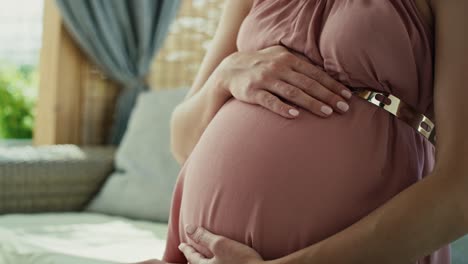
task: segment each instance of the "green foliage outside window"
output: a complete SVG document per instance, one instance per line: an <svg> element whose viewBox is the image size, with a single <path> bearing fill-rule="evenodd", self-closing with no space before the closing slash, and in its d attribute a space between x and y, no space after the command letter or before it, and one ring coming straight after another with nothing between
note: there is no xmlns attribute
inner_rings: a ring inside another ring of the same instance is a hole
<svg viewBox="0 0 468 264"><path fill-rule="evenodd" d="M20 139L32 138L34 118L35 94L38 81L38 75L35 67L27 65L17 66L0 63L0 138L22 138Z"/></svg>

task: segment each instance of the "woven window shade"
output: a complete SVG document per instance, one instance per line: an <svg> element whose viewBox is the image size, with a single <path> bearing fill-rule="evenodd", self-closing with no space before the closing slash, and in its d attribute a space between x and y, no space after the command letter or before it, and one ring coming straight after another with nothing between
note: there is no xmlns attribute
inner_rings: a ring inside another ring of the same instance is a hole
<svg viewBox="0 0 468 264"><path fill-rule="evenodd" d="M158 54L151 68L151 72L148 81L152 89L168 89L180 87L190 87L199 68L199 66L209 46L217 27L222 10L224 0L182 0L182 4L177 17L170 29L164 45Z"/></svg>
<svg viewBox="0 0 468 264"><path fill-rule="evenodd" d="M176 19L169 30L169 33L162 48L161 48L152 65L150 73L147 79L151 89L157 90L191 86L199 67L214 34L222 11L224 0L182 0L182 4ZM100 145L105 143L113 121L113 116L116 100L121 89L118 85L107 78L97 67L86 60L81 67L83 79L83 101L81 145Z"/></svg>
<svg viewBox="0 0 468 264"><path fill-rule="evenodd" d="M82 145L97 145L106 144L106 140L111 130L113 119L113 115L115 111L115 106L121 87L117 84L109 79L94 65L87 62L82 65L83 71L84 72L82 81L84 98L83 104L82 123Z"/></svg>

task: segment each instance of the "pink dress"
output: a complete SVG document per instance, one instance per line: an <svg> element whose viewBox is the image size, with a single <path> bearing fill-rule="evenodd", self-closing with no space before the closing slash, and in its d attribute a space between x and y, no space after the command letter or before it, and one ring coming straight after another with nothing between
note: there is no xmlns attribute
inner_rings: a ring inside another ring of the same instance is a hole
<svg viewBox="0 0 468 264"><path fill-rule="evenodd" d="M207 127L193 151L182 167L174 190L164 262L188 263L176 246L189 240L183 230L185 224L201 225L214 232L253 247L266 260L282 257L320 241L346 228L386 202L394 196L432 171L435 161L435 148L429 141L405 123L384 110L354 95L350 102L350 109L343 115L335 113L329 118L319 117L299 107L300 115L295 119L287 119L258 105L250 104L232 98L224 104ZM255 0L253 7L241 26L237 41L239 51L253 51L280 44L320 67L333 77L349 87L366 87L373 90L390 92L433 120L433 33L420 14L414 0ZM450 246L446 245L417 262L427 264L450 264Z"/></svg>

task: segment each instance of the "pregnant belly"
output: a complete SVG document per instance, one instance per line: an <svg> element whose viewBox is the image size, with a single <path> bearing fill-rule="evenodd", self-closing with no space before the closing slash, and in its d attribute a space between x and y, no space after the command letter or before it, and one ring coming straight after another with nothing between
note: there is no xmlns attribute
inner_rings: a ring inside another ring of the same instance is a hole
<svg viewBox="0 0 468 264"><path fill-rule="evenodd" d="M401 133L413 133L404 127L389 129L395 122L389 114L354 96L350 102L350 110L343 115L335 113L330 118L322 118L302 109L297 119L287 119L258 105L248 104L232 98L221 108L206 129L190 156L185 170L180 223L181 228L187 223L205 226L209 230L253 247L266 259L278 258L317 242L343 229L364 216L417 179L408 176L417 174L416 168L409 159L401 160L389 153L409 152L405 144L393 144L389 139L391 131L399 129ZM182 232L181 241L187 241Z"/></svg>

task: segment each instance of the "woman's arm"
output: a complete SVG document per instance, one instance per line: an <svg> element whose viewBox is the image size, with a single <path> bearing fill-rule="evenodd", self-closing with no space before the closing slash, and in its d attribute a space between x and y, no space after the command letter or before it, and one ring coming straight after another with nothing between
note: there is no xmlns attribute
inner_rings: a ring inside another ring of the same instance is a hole
<svg viewBox="0 0 468 264"><path fill-rule="evenodd" d="M379 208L353 225L318 243L279 259L267 261L271 264L339 264L412 263L445 245L468 233L468 141L465 137L468 133L468 105L465 101L468 97L468 35L465 30L468 25L468 1L446 0L432 0L431 4L435 18L435 33L436 37L434 97L435 105L435 116L437 128L436 164L431 174L403 191ZM183 244L180 248L192 264L209 263L215 264L264 263L251 248L230 239L212 233L201 227L186 233L197 243L209 248L214 254L213 258L207 260L189 245Z"/></svg>
<svg viewBox="0 0 468 264"><path fill-rule="evenodd" d="M468 133L468 80L468 35L466 31L468 24L468 1L442 0L433 0L431 4L435 18L435 33L436 37L434 94L437 129L436 164L433 172L424 179L403 191L384 205L353 225L339 233L319 243L275 261L279 263L385 263L413 263L419 258L468 233L468 141L466 137Z"/></svg>
<svg viewBox="0 0 468 264"><path fill-rule="evenodd" d="M231 95L224 90L218 89L216 84L210 81L209 77L224 58L237 51L236 42L239 29L242 22L250 10L253 0L226 0L222 15L213 39L208 50L203 59L193 84L190 90L187 94L183 102L176 107L171 118L171 150L178 163L183 164L198 141L203 132L216 113Z"/></svg>

